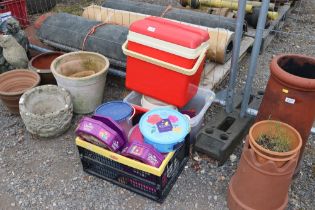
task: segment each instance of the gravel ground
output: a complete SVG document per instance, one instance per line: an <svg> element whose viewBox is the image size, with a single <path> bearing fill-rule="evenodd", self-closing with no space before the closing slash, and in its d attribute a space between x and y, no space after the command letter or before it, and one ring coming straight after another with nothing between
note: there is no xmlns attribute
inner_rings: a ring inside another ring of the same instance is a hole
<svg viewBox="0 0 315 210"><path fill-rule="evenodd" d="M0 209L143 209L226 209L226 191L228 183L237 166L241 151L241 144L235 151L232 159L227 161L225 165L218 167L216 161L193 154L188 164L174 186L165 202L162 205L87 174L83 172L79 159L77 150L74 144L74 129L78 120L81 116L74 117L72 126L67 133L57 138L45 140L34 137L26 131L21 118L10 114L0 102L0 205ZM269 76L268 65L273 55L280 53L294 52L315 55L315 5L314 1L301 0L300 4L288 17L282 30L291 34L280 33L264 53L260 56L253 88L264 88ZM315 142L312 135L308 142L300 175L294 180L289 195L289 209L315 209L314 191L315 187ZM109 76L106 85L105 101L123 98L128 92L124 88L124 80ZM243 60L239 75L238 88L243 87L248 65L249 55ZM218 109L214 105L205 118L209 119Z"/></svg>

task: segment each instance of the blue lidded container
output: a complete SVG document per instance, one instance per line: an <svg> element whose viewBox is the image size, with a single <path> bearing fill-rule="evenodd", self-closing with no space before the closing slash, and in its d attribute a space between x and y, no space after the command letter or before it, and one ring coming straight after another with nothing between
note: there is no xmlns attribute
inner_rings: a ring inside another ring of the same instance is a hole
<svg viewBox="0 0 315 210"><path fill-rule="evenodd" d="M168 108L156 108L158 109L153 109L142 116L139 123L140 131L144 137L144 141L149 144L156 148L160 152L165 153L173 151L177 148L179 144L183 143L187 134L190 132L190 127L189 120L186 116L175 110Z"/></svg>
<svg viewBox="0 0 315 210"><path fill-rule="evenodd" d="M125 135L127 136L129 132L132 127L132 117L133 117L135 113L135 109L129 104L122 101L110 101L112 102L108 102L101 105L95 110L95 114L107 117L109 117L115 121L121 126L124 131Z"/></svg>

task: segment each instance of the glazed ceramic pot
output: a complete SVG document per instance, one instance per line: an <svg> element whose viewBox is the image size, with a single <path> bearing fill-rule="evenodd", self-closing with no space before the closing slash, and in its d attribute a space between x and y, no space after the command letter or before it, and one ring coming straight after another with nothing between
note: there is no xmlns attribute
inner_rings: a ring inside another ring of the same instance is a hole
<svg viewBox="0 0 315 210"><path fill-rule="evenodd" d="M19 104L20 113L27 130L31 133L38 136L43 137L51 137L58 136L65 132L70 127L73 114L73 106L70 93L63 88L61 88L55 85L44 85L32 89L25 92L20 99Z"/></svg>
<svg viewBox="0 0 315 210"><path fill-rule="evenodd" d="M53 61L55 59L60 56L64 54L63 52L46 52L48 53L43 53L38 55L34 57L29 61L28 68L31 70L35 71L40 75L41 79L41 85L50 84L57 84L57 83L50 69L51 64Z"/></svg>
<svg viewBox="0 0 315 210"><path fill-rule="evenodd" d="M228 190L227 203L229 210L265 210L269 209L280 210L285 210L288 202L288 193L292 179L293 174L297 163L298 156L288 161L286 164L279 168L273 161L267 161L261 164L256 158L255 151L251 149L247 139L244 146L243 151L238 167L229 184Z"/></svg>
<svg viewBox="0 0 315 210"><path fill-rule="evenodd" d="M74 112L79 114L83 114L92 113L102 102L104 93L106 78L107 72L108 74L109 63L108 59L104 56L100 54L92 52L85 52L74 52L65 54L55 59L51 65L51 70L58 84L58 86L63 87L71 93L74 106Z"/></svg>
<svg viewBox="0 0 315 210"><path fill-rule="evenodd" d="M314 107L315 101L315 57L293 54L283 54L273 58L270 65L271 74L266 88L265 93L256 118L256 122L267 119L278 120L288 124L295 128L300 134L303 141L299 161L300 161L314 121L315 119L315 111Z"/></svg>
<svg viewBox="0 0 315 210"><path fill-rule="evenodd" d="M269 160L274 161L277 166L280 167L284 165L287 162L299 155L300 150L302 145L302 140L300 135L296 129L289 125L278 121L268 120L264 120L266 121L261 121L256 123L250 128L249 133L249 143L255 153L258 162L263 163ZM282 132L285 136L285 138L289 140L289 146L290 150L286 152L277 152L269 150L258 144L257 141L261 134L265 134L268 136L274 136L280 133L278 132Z"/></svg>
<svg viewBox="0 0 315 210"><path fill-rule="evenodd" d="M13 70L0 74L0 98L5 106L9 109L9 111L15 114L19 114L19 100L22 95L24 92L37 86L40 82L40 76L35 72L29 70L21 69L16 69L18 70Z"/></svg>

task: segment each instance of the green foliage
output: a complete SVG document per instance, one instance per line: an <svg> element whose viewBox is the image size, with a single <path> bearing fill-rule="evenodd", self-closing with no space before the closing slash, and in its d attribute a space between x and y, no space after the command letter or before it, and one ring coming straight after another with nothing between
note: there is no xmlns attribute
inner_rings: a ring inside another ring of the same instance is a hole
<svg viewBox="0 0 315 210"><path fill-rule="evenodd" d="M276 124L272 127L270 127L270 129L267 133L263 133L259 135L258 139L256 141L257 143L266 149L276 152L286 152L290 151L291 147L291 140L287 134L285 129L282 127L280 123L274 123Z"/></svg>
<svg viewBox="0 0 315 210"><path fill-rule="evenodd" d="M80 0L75 2L69 1L72 3L60 3L55 6L52 11L55 12L60 12L67 13L75 15L81 16L84 9L84 7L86 7L94 3L95 4L101 3L101 1L89 0Z"/></svg>

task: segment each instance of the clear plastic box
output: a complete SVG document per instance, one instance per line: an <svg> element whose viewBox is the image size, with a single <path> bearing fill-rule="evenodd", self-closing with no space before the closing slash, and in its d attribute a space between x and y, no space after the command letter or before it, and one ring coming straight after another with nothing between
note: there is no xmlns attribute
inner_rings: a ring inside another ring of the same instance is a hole
<svg viewBox="0 0 315 210"><path fill-rule="evenodd" d="M215 98L215 94L213 91L199 87L196 95L182 108L178 111L185 110L189 110L193 109L196 110L196 116L191 118L190 120L191 132L191 141L194 141L196 135L200 129L201 129L204 118L204 116L206 112L211 105L213 101ZM141 99L142 95L134 91L133 90L130 94L125 97L123 101L129 103L138 108L143 109L145 109L141 107Z"/></svg>

